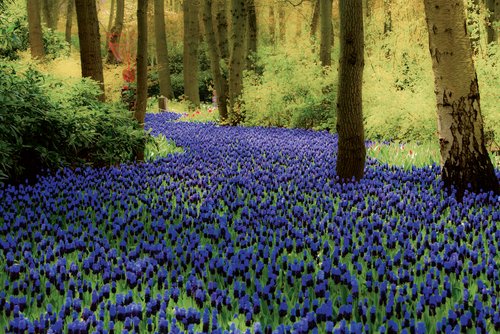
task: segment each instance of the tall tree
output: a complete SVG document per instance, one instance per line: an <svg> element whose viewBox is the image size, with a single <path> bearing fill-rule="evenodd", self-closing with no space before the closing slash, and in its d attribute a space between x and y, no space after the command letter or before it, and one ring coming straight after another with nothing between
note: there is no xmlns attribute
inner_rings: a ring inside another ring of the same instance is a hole
<svg viewBox="0 0 500 334"><path fill-rule="evenodd" d="M384 7L384 34L389 34L392 30L392 0L383 0L384 4L383 9Z"/></svg>
<svg viewBox="0 0 500 334"><path fill-rule="evenodd" d="M338 84L337 117L338 149L336 170L340 179L348 181L354 179L358 180L363 177L366 154L364 135L362 108L362 83L364 63L364 36L363 23L362 0L340 0L340 60Z"/></svg>
<svg viewBox="0 0 500 334"><path fill-rule="evenodd" d="M105 101L103 69L100 48L100 43L99 24L97 16L96 2L93 0L75 0L75 4L77 16L78 33L80 44L80 55L82 72L82 76L91 78L99 83L102 91L102 93L99 97L100 100Z"/></svg>
<svg viewBox="0 0 500 334"><path fill-rule="evenodd" d="M140 125L144 127L147 102L147 92L148 54L147 50L148 42L148 23L147 19L148 5L148 0L138 0L137 13L137 29L138 33L137 38L137 57L136 61L137 71L137 89L135 109L134 114L135 118ZM136 159L139 161L144 161L144 147L136 153Z"/></svg>
<svg viewBox="0 0 500 334"><path fill-rule="evenodd" d="M313 6L313 13L310 26L310 35L312 38L316 36L319 21L320 13L320 1L322 0L314 0L311 2Z"/></svg>
<svg viewBox="0 0 500 334"><path fill-rule="evenodd" d="M281 2L278 7L278 17L279 35L279 39L280 43L285 43L286 41L286 14L284 5Z"/></svg>
<svg viewBox="0 0 500 334"><path fill-rule="evenodd" d="M257 52L257 20L255 4L255 0L247 0L246 4L247 8L247 36L248 34L247 42L248 68L253 67L253 57Z"/></svg>
<svg viewBox="0 0 500 334"><path fill-rule="evenodd" d="M454 186L457 190L457 194L460 199L468 187L475 192L481 190L494 192L500 195L500 187L492 164L485 146L478 81L472 57L472 49L466 26L466 18L464 5L462 1L425 0L424 4L429 37L429 49L433 64L437 105L438 125L441 159L442 177L445 187Z"/></svg>
<svg viewBox="0 0 500 334"><path fill-rule="evenodd" d="M31 57L36 59L37 58L42 59L45 55L42 34L41 22L40 13L40 7L39 0L27 0L27 6L29 37Z"/></svg>
<svg viewBox="0 0 500 334"><path fill-rule="evenodd" d="M276 42L276 24L275 15L274 4L271 3L269 6L269 12L268 25L269 29L270 41L271 45L274 45Z"/></svg>
<svg viewBox="0 0 500 334"><path fill-rule="evenodd" d="M332 0L320 0L320 16L321 28L320 51L320 59L323 66L331 66L331 52L333 36L332 33Z"/></svg>
<svg viewBox="0 0 500 334"><path fill-rule="evenodd" d="M124 10L125 12L124 0L116 0L116 13L115 20L113 26L109 32L107 50L108 50L107 55L106 64L118 64L122 62L122 59L120 53L120 49L119 45L124 23Z"/></svg>
<svg viewBox="0 0 500 334"><path fill-rule="evenodd" d="M208 47L209 55L211 63L211 68L218 105L221 124L226 123L228 114L227 111L227 101L226 97L227 91L227 81L222 72L220 65L221 58L219 49L217 45L212 16L212 0L203 0L203 19Z"/></svg>
<svg viewBox="0 0 500 334"><path fill-rule="evenodd" d="M58 4L57 0L42 0L42 9L47 27L51 29L51 30L55 30L57 29L58 13Z"/></svg>
<svg viewBox="0 0 500 334"><path fill-rule="evenodd" d="M494 42L498 42L498 28L495 28L495 24L499 24L500 14L500 0L486 0L486 6L490 14L488 18L487 33L487 42L490 43Z"/></svg>
<svg viewBox="0 0 500 334"><path fill-rule="evenodd" d="M65 32L65 39L67 43L71 46L72 27L73 21L74 0L68 0L67 3L66 19Z"/></svg>
<svg viewBox="0 0 500 334"><path fill-rule="evenodd" d="M241 116L239 112L239 106L238 99L241 94L243 86L243 71L245 67L245 51L244 47L245 35L246 9L243 0L231 0L231 11L232 15L231 24L231 38L230 42L231 46L229 73L229 88L230 110L229 119L230 123L235 124L239 123L241 120Z"/></svg>
<svg viewBox="0 0 500 334"><path fill-rule="evenodd" d="M116 0L111 0L110 6L109 17L107 31L109 32L112 28L114 17L115 10L116 4Z"/></svg>
<svg viewBox="0 0 500 334"><path fill-rule="evenodd" d="M214 27L216 34L216 38L221 58L227 62L229 61L229 52L228 31L227 8L226 0L215 0L215 9L214 7L216 18Z"/></svg>
<svg viewBox="0 0 500 334"><path fill-rule="evenodd" d="M155 31L156 53L158 61L157 65L158 69L160 92L161 95L169 99L173 99L174 95L172 87L170 69L168 50L167 41L165 19L164 0L154 0L154 13Z"/></svg>
<svg viewBox="0 0 500 334"><path fill-rule="evenodd" d="M200 103L200 99L198 81L198 68L199 66L198 53L200 33L199 32L198 9L200 4L199 0L184 0L183 4L184 14L184 40L183 63L184 91L185 98L197 107Z"/></svg>

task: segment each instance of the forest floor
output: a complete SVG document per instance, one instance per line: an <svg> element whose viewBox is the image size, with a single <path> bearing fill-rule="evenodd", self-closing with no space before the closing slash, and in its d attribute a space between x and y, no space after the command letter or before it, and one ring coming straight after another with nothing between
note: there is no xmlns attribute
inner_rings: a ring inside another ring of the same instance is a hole
<svg viewBox="0 0 500 334"><path fill-rule="evenodd" d="M500 330L499 267L498 197L487 194L467 194L461 204L443 190L437 165L407 170L368 159L365 178L358 183L341 184L335 175L336 136L326 132L270 128L220 127L213 123L178 122L178 113L147 114L147 125L155 136L162 134L184 148L184 152L168 156L149 163L125 164L111 168L64 170L42 178L34 185L0 188L0 256L4 265L0 272L0 320L0 328L14 332L27 328L72 333L108 329L147 332L196 332L223 329L235 334L251 329L254 334L276 329L278 333L332 332L334 327L353 332L437 332L447 327L460 331L476 327L488 333Z"/></svg>

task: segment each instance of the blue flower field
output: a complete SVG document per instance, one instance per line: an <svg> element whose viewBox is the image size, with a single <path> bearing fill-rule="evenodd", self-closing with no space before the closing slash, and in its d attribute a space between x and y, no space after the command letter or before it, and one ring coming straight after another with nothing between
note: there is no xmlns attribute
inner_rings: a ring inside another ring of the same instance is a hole
<svg viewBox="0 0 500 334"><path fill-rule="evenodd" d="M144 164L126 164L110 168L63 170L40 179L36 184L0 187L0 332L13 333L447 333L500 333L500 221L499 198L491 194L467 194L461 204L441 189L438 166L407 171L368 160L365 178L357 184L341 184L335 176L336 137L326 132L264 128L222 127L212 124L177 122L175 113L149 114L146 121L153 135L162 134L184 148L185 152Z"/></svg>

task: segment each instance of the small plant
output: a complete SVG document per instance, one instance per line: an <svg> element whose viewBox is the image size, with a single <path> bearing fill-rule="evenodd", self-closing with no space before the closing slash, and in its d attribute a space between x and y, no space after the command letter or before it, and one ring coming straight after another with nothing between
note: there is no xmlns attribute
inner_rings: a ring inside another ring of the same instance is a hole
<svg viewBox="0 0 500 334"><path fill-rule="evenodd" d="M379 142L371 142L367 148L367 155L370 157L375 159L384 164L403 167L406 170L410 170L415 167L422 167L431 166L434 164L439 164L440 156L438 143L436 142L415 143Z"/></svg>
<svg viewBox="0 0 500 334"><path fill-rule="evenodd" d="M176 145L174 141L167 139L164 134L159 134L161 135L156 136L146 144L145 151L145 161L153 161L157 159L166 157L172 154L182 153L184 152L183 148Z"/></svg>

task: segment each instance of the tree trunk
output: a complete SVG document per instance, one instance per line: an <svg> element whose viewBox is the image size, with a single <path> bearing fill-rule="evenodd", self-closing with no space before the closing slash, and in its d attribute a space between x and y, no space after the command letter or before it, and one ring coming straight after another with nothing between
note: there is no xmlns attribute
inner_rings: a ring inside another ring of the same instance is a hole
<svg viewBox="0 0 500 334"><path fill-rule="evenodd" d="M199 27L198 14L199 0L184 0L183 6L184 10L184 56L183 60L184 90L184 94L186 99L196 106L200 105L200 99L198 83L198 72L199 62L198 57L199 37Z"/></svg>
<svg viewBox="0 0 500 334"><path fill-rule="evenodd" d="M270 44L273 45L276 43L276 26L275 15L274 6L275 5L271 4L269 6L269 18L268 22L269 26Z"/></svg>
<svg viewBox="0 0 500 334"><path fill-rule="evenodd" d="M247 13L248 13L247 17L248 29L247 33L248 37L247 42L247 58L248 68L253 68L254 63L253 61L257 52L257 21L255 4L255 0L247 0L246 7L247 5Z"/></svg>
<svg viewBox="0 0 500 334"><path fill-rule="evenodd" d="M310 26L310 35L312 39L316 36L318 28L320 13L320 4L321 0L313 0L312 3L314 7L313 9L313 13Z"/></svg>
<svg viewBox="0 0 500 334"><path fill-rule="evenodd" d="M231 29L231 50L229 72L229 89L230 109L229 120L231 124L238 124L241 120L241 115L239 109L239 104L238 100L241 94L243 86L243 71L245 67L245 52L244 45L245 35L246 9L242 0L232 0L231 3L232 22Z"/></svg>
<svg viewBox="0 0 500 334"><path fill-rule="evenodd" d="M221 124L226 124L228 114L227 111L227 81L223 76L221 71L220 64L221 57L217 46L213 20L212 19L212 0L203 0L203 18L211 65L212 74L214 82L214 88L216 92L217 102Z"/></svg>
<svg viewBox="0 0 500 334"><path fill-rule="evenodd" d="M303 19L302 12L297 10L296 13L296 28L295 37L297 42L302 39L302 29Z"/></svg>
<svg viewBox="0 0 500 334"><path fill-rule="evenodd" d="M45 21L47 25L48 28L54 31L57 29L57 12L58 10L57 5L57 1L55 0L42 0L42 8L44 15Z"/></svg>
<svg viewBox="0 0 500 334"><path fill-rule="evenodd" d="M462 1L444 2L437 0L425 0L424 4L429 36L429 49L433 64L437 105L439 142L441 155L442 179L446 188L454 186L457 191L460 200L467 188L475 192L482 190L500 193L499 183L485 146L478 82L472 56L471 44L466 27L466 19L464 6Z"/></svg>
<svg viewBox="0 0 500 334"><path fill-rule="evenodd" d="M337 118L338 146L337 164L336 168L337 174L341 180L348 181L354 179L358 180L363 177L366 154L362 110L362 83L364 63L364 42L362 0L340 0L340 60L338 84Z"/></svg>
<svg viewBox="0 0 500 334"><path fill-rule="evenodd" d="M392 0L383 0L384 2L384 34L388 34L388 33L392 32Z"/></svg>
<svg viewBox="0 0 500 334"><path fill-rule="evenodd" d="M166 33L164 0L154 0L154 13L156 48L158 73L159 77L160 95L172 100L174 97L171 80L170 68Z"/></svg>
<svg viewBox="0 0 500 334"><path fill-rule="evenodd" d="M279 35L279 39L280 43L284 44L286 41L286 16L285 9L283 5L284 4L280 4L278 8L278 15Z"/></svg>
<svg viewBox="0 0 500 334"><path fill-rule="evenodd" d="M332 35L332 0L320 0L320 13L321 29L320 52L320 59L323 66L331 66L331 52L333 36Z"/></svg>
<svg viewBox="0 0 500 334"><path fill-rule="evenodd" d="M494 42L495 44L498 40L498 28L495 28L495 24L498 24L498 18L500 14L500 13L497 12L500 11L500 0L486 0L486 4L487 8L490 13L488 20L487 31L487 40L488 44Z"/></svg>
<svg viewBox="0 0 500 334"><path fill-rule="evenodd" d="M111 0L110 9L108 24L107 31L110 32L112 28L114 18L114 14L116 5L116 0Z"/></svg>
<svg viewBox="0 0 500 334"><path fill-rule="evenodd" d="M123 62L123 60L120 54L120 40L123 28L124 20L124 10L125 12L124 0L116 0L116 15L114 24L109 33L108 40L107 50L107 55L106 64L119 64Z"/></svg>
<svg viewBox="0 0 500 334"><path fill-rule="evenodd" d="M65 28L65 38L66 42L69 44L70 48L71 46L72 26L73 20L74 0L68 0L67 3L66 23Z"/></svg>
<svg viewBox="0 0 500 334"><path fill-rule="evenodd" d="M229 53L228 30L227 11L226 0L215 0L216 23L214 27L216 34L217 43L219 50L221 58L227 62L229 61Z"/></svg>
<svg viewBox="0 0 500 334"><path fill-rule="evenodd" d="M29 37L31 56L34 59L40 59L44 58L45 54L43 42L42 33L40 13L40 5L38 0L27 0L27 6Z"/></svg>
<svg viewBox="0 0 500 334"><path fill-rule="evenodd" d="M144 127L147 102L147 89L148 57L148 22L147 18L148 12L148 0L138 0L137 15L137 61L136 59L137 67L137 91L135 109L134 114L135 118L140 125ZM144 161L144 146L136 154L136 159L139 161Z"/></svg>
<svg viewBox="0 0 500 334"><path fill-rule="evenodd" d="M103 71L101 54L100 51L100 45L99 24L97 16L96 3L94 0L75 0L75 4L77 15L78 32L80 44L80 55L82 72L82 76L91 78L99 83L102 91L102 93L99 97L100 101L105 101Z"/></svg>

